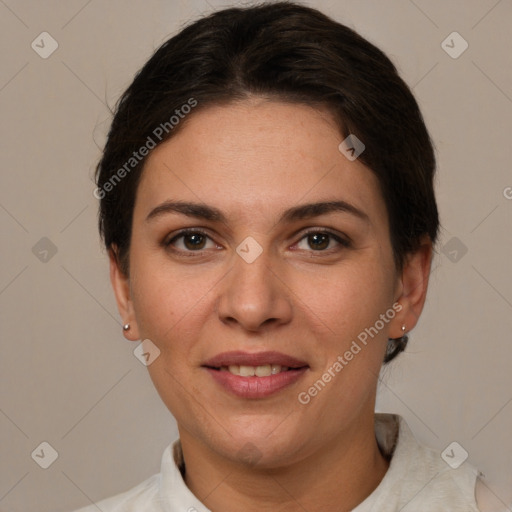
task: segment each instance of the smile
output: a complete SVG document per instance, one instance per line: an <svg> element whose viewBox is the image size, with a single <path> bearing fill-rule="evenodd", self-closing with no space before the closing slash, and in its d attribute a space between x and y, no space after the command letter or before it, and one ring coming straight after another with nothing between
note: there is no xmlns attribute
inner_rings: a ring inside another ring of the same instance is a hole
<svg viewBox="0 0 512 512"><path fill-rule="evenodd" d="M259 399L269 397L291 386L301 379L309 367L307 363L290 356L276 352L249 353L243 352L227 352L218 355L206 362L203 367L210 375L219 387L230 394L244 399Z"/></svg>
<svg viewBox="0 0 512 512"><path fill-rule="evenodd" d="M242 365L238 365L222 366L219 371L228 371L234 375L238 375L244 377L250 377L254 376L259 377L266 377L272 375L278 374L289 370L288 367L275 364L265 364L267 365L252 366Z"/></svg>

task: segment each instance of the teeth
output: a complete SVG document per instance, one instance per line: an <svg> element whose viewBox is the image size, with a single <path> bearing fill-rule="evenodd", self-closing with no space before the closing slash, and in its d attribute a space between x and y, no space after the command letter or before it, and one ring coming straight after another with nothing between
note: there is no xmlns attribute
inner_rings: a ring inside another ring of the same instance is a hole
<svg viewBox="0 0 512 512"><path fill-rule="evenodd" d="M271 365L271 374L275 374L280 373L282 369L280 365ZM283 367L287 370L289 368L285 367Z"/></svg>
<svg viewBox="0 0 512 512"><path fill-rule="evenodd" d="M240 373L239 372L240 376L247 377L254 376L255 374L255 367L249 366L240 365L239 369Z"/></svg>
<svg viewBox="0 0 512 512"><path fill-rule="evenodd" d="M235 375L240 375L240 366L236 365L231 365L227 368L229 372Z"/></svg>
<svg viewBox="0 0 512 512"><path fill-rule="evenodd" d="M258 377L270 376L272 374L271 365L264 365L256 367L255 371L255 375Z"/></svg>
<svg viewBox="0 0 512 512"><path fill-rule="evenodd" d="M228 371L235 375L246 377L264 377L277 374L288 370L288 367L275 364L268 364L264 365L257 366L237 365L231 365L228 367L224 366L220 368L223 371Z"/></svg>

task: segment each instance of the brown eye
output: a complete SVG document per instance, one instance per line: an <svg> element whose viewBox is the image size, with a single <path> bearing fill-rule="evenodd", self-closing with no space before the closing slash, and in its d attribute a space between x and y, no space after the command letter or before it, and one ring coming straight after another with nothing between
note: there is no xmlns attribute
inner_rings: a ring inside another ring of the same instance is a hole
<svg viewBox="0 0 512 512"><path fill-rule="evenodd" d="M216 245L207 234L197 230L187 230L179 233L164 244L166 247L170 247L177 252L198 252L210 248L216 248Z"/></svg>
<svg viewBox="0 0 512 512"><path fill-rule="evenodd" d="M326 252L334 250L339 250L350 247L351 243L338 235L327 231L310 231L304 235L298 243L297 247L302 250L318 252Z"/></svg>
<svg viewBox="0 0 512 512"><path fill-rule="evenodd" d="M183 236L183 242L186 247L191 250L203 249L206 241L206 237L201 234L187 234Z"/></svg>
<svg viewBox="0 0 512 512"><path fill-rule="evenodd" d="M330 239L330 235L323 233L316 233L308 235L308 244L312 249L317 250L321 250L326 249L329 245Z"/></svg>

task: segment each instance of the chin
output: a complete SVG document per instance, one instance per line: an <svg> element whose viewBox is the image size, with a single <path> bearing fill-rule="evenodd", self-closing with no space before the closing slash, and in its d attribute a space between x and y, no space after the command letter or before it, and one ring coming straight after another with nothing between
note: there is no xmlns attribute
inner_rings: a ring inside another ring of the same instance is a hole
<svg viewBox="0 0 512 512"><path fill-rule="evenodd" d="M222 439L214 442L216 451L234 462L263 469L277 468L292 463L300 458L300 454L304 451L308 441L304 437L304 428L299 432L292 432L287 428L282 428L282 417L273 423L265 422L259 429L253 424L251 428L242 428L230 431L231 436L222 435Z"/></svg>

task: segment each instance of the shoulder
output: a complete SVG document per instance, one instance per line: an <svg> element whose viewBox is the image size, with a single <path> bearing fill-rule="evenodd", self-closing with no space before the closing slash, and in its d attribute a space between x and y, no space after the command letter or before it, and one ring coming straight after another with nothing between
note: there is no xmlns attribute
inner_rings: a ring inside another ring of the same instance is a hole
<svg viewBox="0 0 512 512"><path fill-rule="evenodd" d="M376 414L376 435L381 449L390 459L390 468L373 494L369 497L368 504L377 507L372 509L384 512L396 510L408 511L437 512L441 510L450 510L450 512L489 512L484 509L480 509L475 497L475 487L478 473L476 469L467 462L450 464L448 456L443 457L440 452L424 445L417 441L403 418L392 414ZM371 509L362 507L361 512Z"/></svg>
<svg viewBox="0 0 512 512"><path fill-rule="evenodd" d="M165 448L162 456L160 473L154 475L138 485L127 491L76 511L75 512L166 512L172 510L186 510L208 511L198 499L188 488L183 478L184 464L180 441L178 439Z"/></svg>
<svg viewBox="0 0 512 512"><path fill-rule="evenodd" d="M124 492L100 501L75 511L76 512L98 512L98 510L105 512L152 512L158 510L154 508L157 498L160 478L160 474L155 474L134 487Z"/></svg>

